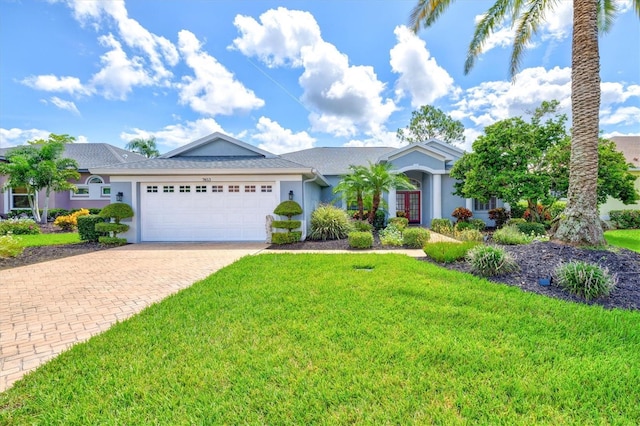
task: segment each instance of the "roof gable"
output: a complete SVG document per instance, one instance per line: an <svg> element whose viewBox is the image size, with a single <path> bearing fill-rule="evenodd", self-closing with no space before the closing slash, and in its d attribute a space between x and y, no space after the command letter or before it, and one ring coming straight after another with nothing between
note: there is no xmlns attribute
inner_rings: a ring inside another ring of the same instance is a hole
<svg viewBox="0 0 640 426"><path fill-rule="evenodd" d="M420 143L409 144L380 157L380 161L392 161L415 153L419 153L444 162L455 161L463 155L463 151L435 139L431 139L427 141Z"/></svg>
<svg viewBox="0 0 640 426"><path fill-rule="evenodd" d="M169 158L188 157L244 157L275 158L278 156L241 141L221 133L216 132L167 153L158 157L165 159Z"/></svg>

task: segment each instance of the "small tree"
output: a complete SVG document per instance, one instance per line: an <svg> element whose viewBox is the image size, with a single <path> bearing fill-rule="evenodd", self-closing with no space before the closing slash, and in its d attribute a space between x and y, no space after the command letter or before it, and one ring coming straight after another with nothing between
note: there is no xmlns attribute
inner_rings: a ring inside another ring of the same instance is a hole
<svg viewBox="0 0 640 426"><path fill-rule="evenodd" d="M106 218L115 221L113 222L95 223L95 230L98 232L104 232L109 233L109 236L99 236L99 242L106 244L118 244L120 245L128 243L125 238L118 238L116 234L125 232L129 229L129 225L119 223L121 220L133 217L134 213L132 207L125 203L112 203L103 208L99 214L100 217Z"/></svg>
<svg viewBox="0 0 640 426"><path fill-rule="evenodd" d="M368 222L373 224L381 202L381 197L383 192L388 192L391 188L406 189L415 189L415 186L411 183L406 175L393 173L391 163L379 163L375 164L369 163L369 167L363 170L366 186L366 191L372 194L372 207L369 213Z"/></svg>
<svg viewBox="0 0 640 426"><path fill-rule="evenodd" d="M428 105L424 105L418 110L412 112L412 117L410 123L406 128L397 130L397 138L401 141L411 143L420 143L435 138L450 144L455 142L464 140L464 126L462 122L453 118L434 106Z"/></svg>
<svg viewBox="0 0 640 426"><path fill-rule="evenodd" d="M366 173L366 167L363 166L349 165L350 174L342 176L340 181L333 190L334 194L338 193L342 193L346 199L348 205L355 201L358 209L358 219L364 220L364 202L365 192L367 188Z"/></svg>
<svg viewBox="0 0 640 426"><path fill-rule="evenodd" d="M301 214L303 211L302 207L297 202L290 200L282 202L275 208L274 213L281 216L286 216L288 220L278 220L272 222L272 227L276 229L287 229L286 233L276 233L272 234L272 242L276 244L285 244L300 241L302 235L301 231L292 231L301 227L301 221L290 219L294 216Z"/></svg>
<svg viewBox="0 0 640 426"><path fill-rule="evenodd" d="M125 145L125 149L134 152L141 154L148 158L157 158L160 154L157 148L156 140L153 136L147 139L141 138L137 138L132 140Z"/></svg>

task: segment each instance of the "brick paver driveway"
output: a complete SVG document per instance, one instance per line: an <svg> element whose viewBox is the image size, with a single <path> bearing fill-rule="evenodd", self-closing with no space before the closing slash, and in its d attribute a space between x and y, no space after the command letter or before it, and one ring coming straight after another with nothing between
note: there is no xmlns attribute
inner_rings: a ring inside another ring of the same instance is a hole
<svg viewBox="0 0 640 426"><path fill-rule="evenodd" d="M25 374L73 345L107 329L117 321L126 319L149 305L166 297L244 256L262 251L267 244L252 243L179 243L175 244L137 244L21 267L0 271L0 392L5 390Z"/></svg>

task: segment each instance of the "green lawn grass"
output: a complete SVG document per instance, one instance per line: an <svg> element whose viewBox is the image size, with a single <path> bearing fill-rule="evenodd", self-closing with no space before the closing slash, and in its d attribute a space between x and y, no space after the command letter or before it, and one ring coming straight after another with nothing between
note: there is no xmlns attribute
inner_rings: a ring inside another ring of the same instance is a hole
<svg viewBox="0 0 640 426"><path fill-rule="evenodd" d="M81 242L77 232L72 232L70 233L54 233L48 234L26 235L16 235L15 237L20 240L21 244L25 247L31 247L53 245L60 245L73 244Z"/></svg>
<svg viewBox="0 0 640 426"><path fill-rule="evenodd" d="M612 245L629 249L640 253L640 229L630 229L628 230L614 230L605 232L604 236L608 243Z"/></svg>
<svg viewBox="0 0 640 426"><path fill-rule="evenodd" d="M0 424L477 424L640 424L640 312L602 309L543 297L399 255L267 254L247 257L65 353L37 370L0 396Z"/></svg>

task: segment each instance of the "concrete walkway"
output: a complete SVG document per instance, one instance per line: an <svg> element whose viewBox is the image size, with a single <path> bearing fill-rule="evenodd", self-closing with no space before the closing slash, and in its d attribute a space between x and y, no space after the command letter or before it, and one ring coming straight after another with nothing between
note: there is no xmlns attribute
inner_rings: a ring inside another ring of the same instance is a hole
<svg viewBox="0 0 640 426"><path fill-rule="evenodd" d="M82 342L153 304L245 256L261 252L268 245L256 243L185 243L181 244L137 244L0 271L0 392L4 391L24 375L78 342Z"/></svg>

